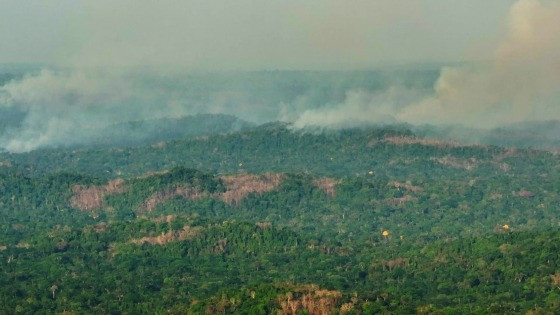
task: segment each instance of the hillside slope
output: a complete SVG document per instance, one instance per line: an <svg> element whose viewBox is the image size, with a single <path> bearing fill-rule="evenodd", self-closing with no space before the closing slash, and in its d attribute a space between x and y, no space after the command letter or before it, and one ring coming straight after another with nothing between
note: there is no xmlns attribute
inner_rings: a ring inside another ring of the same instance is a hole
<svg viewBox="0 0 560 315"><path fill-rule="evenodd" d="M360 129L321 133L293 131L286 126L275 124L237 132L171 141L157 146L87 150L43 150L25 154L1 155L0 180L0 304L6 313L60 312L207 313L293 314L298 312L338 314L409 313L503 313L559 311L559 274L560 160L549 152L488 146L469 146L419 137L404 128Z"/></svg>

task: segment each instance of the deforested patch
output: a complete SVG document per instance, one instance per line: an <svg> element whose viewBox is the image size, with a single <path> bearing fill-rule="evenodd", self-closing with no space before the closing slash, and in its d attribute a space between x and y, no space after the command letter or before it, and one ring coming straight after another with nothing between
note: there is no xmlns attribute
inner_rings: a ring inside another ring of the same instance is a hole
<svg viewBox="0 0 560 315"><path fill-rule="evenodd" d="M161 149L165 148L167 144L165 143L167 142L161 141L151 145L151 147L157 149Z"/></svg>
<svg viewBox="0 0 560 315"><path fill-rule="evenodd" d="M499 161L501 161L508 158L515 157L520 157L523 155L517 149L513 148L506 148L500 153L493 156L494 160Z"/></svg>
<svg viewBox="0 0 560 315"><path fill-rule="evenodd" d="M323 190L327 195L331 197L335 197L336 193L336 186L339 182L340 181L331 178L325 177L317 179L316 178L313 182L314 185L319 188Z"/></svg>
<svg viewBox="0 0 560 315"><path fill-rule="evenodd" d="M503 195L499 193L495 193L497 192L490 194L489 200L498 200L502 199Z"/></svg>
<svg viewBox="0 0 560 315"><path fill-rule="evenodd" d="M84 211L90 211L102 208L103 206L104 197L109 194L117 194L125 192L128 189L124 183L123 179L119 178L108 182L105 186L92 186L88 187L81 185L72 185L72 191L74 194L70 199L70 207Z"/></svg>
<svg viewBox="0 0 560 315"><path fill-rule="evenodd" d="M381 142L389 143L397 145L411 145L418 144L426 146L432 146L440 148L461 147L466 146L457 142L451 141L438 140L436 139L422 138L411 136L388 136L382 139Z"/></svg>
<svg viewBox="0 0 560 315"><path fill-rule="evenodd" d="M316 285L300 285L302 286L295 287L287 293L282 295L277 298L277 301L281 308L278 312L278 314L298 314L302 313L309 314L333 314L335 309L337 311L342 295L341 291L321 289ZM341 306L341 311L347 311L353 309L353 304L350 305L345 304Z"/></svg>
<svg viewBox="0 0 560 315"><path fill-rule="evenodd" d="M418 200L417 198L409 195L403 195L405 196L392 198L387 199L387 203L394 206L399 206L405 203Z"/></svg>
<svg viewBox="0 0 560 315"><path fill-rule="evenodd" d="M221 178L227 190L219 195L219 199L231 205L237 205L240 201L251 193L259 193L271 191L277 188L281 183L283 176L282 174L272 173L267 173L262 175L246 174L229 175L221 177Z"/></svg>
<svg viewBox="0 0 560 315"><path fill-rule="evenodd" d="M257 226L262 229L267 229L271 228L271 223L269 222L257 222L256 225Z"/></svg>
<svg viewBox="0 0 560 315"><path fill-rule="evenodd" d="M110 225L106 222L98 222L100 223L89 225L84 227L83 231L86 233L99 233L97 234L103 233L106 231L109 226Z"/></svg>
<svg viewBox="0 0 560 315"><path fill-rule="evenodd" d="M478 160L474 157L472 157L468 159L461 159L448 155L447 155L443 157L434 157L430 159L433 160L443 165L449 166L455 168L459 168L464 169L468 171L472 171L474 169L478 166Z"/></svg>
<svg viewBox="0 0 560 315"><path fill-rule="evenodd" d="M202 227L198 226L193 227L189 225L185 225L182 229L177 231L171 230L158 236L147 236L135 239L129 240L129 243L140 245L146 243L152 245L164 245L168 243L178 241L191 239L197 236L203 229Z"/></svg>
<svg viewBox="0 0 560 315"><path fill-rule="evenodd" d="M535 196L535 192L534 194L533 192L523 189L516 193L518 196L526 198L530 198Z"/></svg>
<svg viewBox="0 0 560 315"><path fill-rule="evenodd" d="M27 242L20 242L16 244L16 248L23 248L28 249L32 246Z"/></svg>
<svg viewBox="0 0 560 315"><path fill-rule="evenodd" d="M399 257L391 260L389 260L383 263L383 269L386 270L392 271L395 267L399 267L404 268L408 266L410 264L409 263L408 259L407 259Z"/></svg>
<svg viewBox="0 0 560 315"><path fill-rule="evenodd" d="M208 195L204 192L202 192L196 188L179 186L162 191L159 191L153 194L138 207L138 211L143 212L150 212L154 210L156 206L166 201L171 199L176 196L180 196L186 199L194 200L198 200Z"/></svg>

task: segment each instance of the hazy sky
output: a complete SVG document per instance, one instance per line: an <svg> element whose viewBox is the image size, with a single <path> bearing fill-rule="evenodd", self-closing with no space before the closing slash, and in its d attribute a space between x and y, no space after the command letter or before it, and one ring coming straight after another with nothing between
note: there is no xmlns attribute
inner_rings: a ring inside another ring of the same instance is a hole
<svg viewBox="0 0 560 315"><path fill-rule="evenodd" d="M75 0L40 1L0 0L0 63L18 62L41 63L74 66L171 66L178 65L190 69L249 69L339 69L373 67L387 64L402 63L483 60L491 57L493 41L504 32L506 17L513 0L427 0L423 1L403 0L350 0L346 1L324 0L255 0L217 1L199 0L185 1L97 0L93 1Z"/></svg>
<svg viewBox="0 0 560 315"><path fill-rule="evenodd" d="M0 63L13 62L39 63L66 66L63 70L52 66L0 86L0 109L15 109L26 113L23 122L0 138L0 147L13 152L23 152L47 145L80 141L83 127L97 128L120 122L158 117L176 117L201 112L233 114L258 123L277 120L294 122L295 126L349 127L359 123L394 123L465 125L476 128L490 128L524 121L560 119L560 0L427 0L423 1L401 0L254 0L190 1L94 0L20 1L0 0ZM350 84L329 83L327 87L301 73L289 82L267 71L270 81L256 81L237 72L225 86L222 78L191 80L184 74L194 70L333 69L365 69L398 64L458 62L472 62L442 66L437 81L428 74L421 80L433 80L433 89L404 84L396 77L387 76L381 85L375 85L376 77L366 85L352 79L352 72L337 73L336 79ZM151 71L138 71L136 67L148 67Z"/></svg>

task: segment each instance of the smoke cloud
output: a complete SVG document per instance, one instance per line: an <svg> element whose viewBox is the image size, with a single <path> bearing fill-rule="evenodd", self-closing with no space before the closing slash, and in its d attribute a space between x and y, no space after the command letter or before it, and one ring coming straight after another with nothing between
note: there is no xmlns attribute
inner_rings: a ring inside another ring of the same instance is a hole
<svg viewBox="0 0 560 315"><path fill-rule="evenodd" d="M351 90L347 92L343 103L337 106L330 108L306 109L300 112L293 125L294 128L303 128L309 126L320 126L332 128L337 128L354 127L362 125L397 123L396 115L400 110L410 102L415 101L421 97L423 93L422 90L411 89L401 86L393 86L388 89L383 91L375 92L364 90Z"/></svg>
<svg viewBox="0 0 560 315"><path fill-rule="evenodd" d="M511 9L509 19L509 33L496 49L492 64L473 69L465 68L452 68L444 69L435 86L435 96L410 107L397 115L399 119L415 123L441 122L446 123L460 123L476 127L494 127L498 125L528 120L558 119L560 115L560 35L560 2L540 2L536 0L523 0L516 3Z"/></svg>
<svg viewBox="0 0 560 315"><path fill-rule="evenodd" d="M176 119L189 115L205 113L233 115L250 122L261 123L278 120L293 121L300 117L312 119L307 123L313 124L327 122L337 125L336 118L342 113L333 112L328 120L313 121L316 112L343 102L357 110L366 110L371 114L383 111L405 99L409 101L432 85L435 74L434 70L420 71L407 71L397 75L391 71L347 72L272 71L217 73L173 73L144 70L111 71L80 69L50 69L40 71L9 82L0 87L0 115L11 109L20 115L11 114L18 122L0 129L0 147L11 152L25 152L45 146L65 146L83 143L117 124L128 122L165 118ZM356 116L347 119L343 124L350 124ZM378 108L381 102L385 103L385 109Z"/></svg>
<svg viewBox="0 0 560 315"><path fill-rule="evenodd" d="M0 135L0 146L11 152L24 152L47 145L61 145L76 144L85 139L85 134L115 124L130 121L167 117L175 118L194 113L196 109L177 105L174 95L168 95L167 91L149 82L145 82L134 73L126 73L91 71L42 70L36 74L28 75L20 80L13 80L0 87L0 109L14 108L24 113L23 119Z"/></svg>
<svg viewBox="0 0 560 315"><path fill-rule="evenodd" d="M443 68L434 88L433 95L423 99L416 99L406 105L401 104L409 101L408 93L395 93L393 88L383 94L369 95L354 91L348 93L348 99L335 108L310 111L305 111L296 121L297 127L311 124L326 125L348 125L348 122L386 122L392 120L416 124L459 124L476 128L488 128L528 120L560 119L560 25L560 3L550 1L520 0L511 7L508 22L508 32L495 48L492 62L458 67Z"/></svg>
<svg viewBox="0 0 560 315"><path fill-rule="evenodd" d="M413 5L392 1L358 1L355 7L330 2L326 4L291 2L257 5L244 1L238 6L214 8L212 2L170 2L162 5L142 2L130 13L131 2L90 2L72 6L66 22L75 24L75 31L68 29L59 21L57 30L65 30L65 36L77 39L70 47L59 47L63 53L50 61L68 60L66 68L50 67L0 85L0 113L13 110L20 121L7 127L0 126L0 147L11 152L24 152L45 146L75 144L88 139L87 134L118 123L156 118L174 118L201 113L226 113L257 123L279 120L292 122L295 128L314 126L337 128L374 124L404 123L421 124L459 124L472 128L489 128L522 121L560 119L560 2L544 0L520 0L510 7L504 34L490 47L475 40L458 42L454 37L479 38L493 26L488 21L500 20L483 9L479 21L465 13L469 21L454 24L442 17L456 20L462 12L480 12L472 3L450 12L448 1L427 5ZM361 69L379 63L371 60L394 61L426 61L431 54L439 61L462 58L456 47L471 54L466 42L477 48L475 56L489 61L442 68L436 71L397 67L381 71L324 71L328 69ZM305 68L319 71L193 72L193 69L220 70L240 69L278 68L282 69ZM404 57L403 52L418 52L413 60ZM7 50L0 53L0 58L14 58ZM434 37L450 38L449 42L441 44ZM231 12L240 12L242 19Z"/></svg>

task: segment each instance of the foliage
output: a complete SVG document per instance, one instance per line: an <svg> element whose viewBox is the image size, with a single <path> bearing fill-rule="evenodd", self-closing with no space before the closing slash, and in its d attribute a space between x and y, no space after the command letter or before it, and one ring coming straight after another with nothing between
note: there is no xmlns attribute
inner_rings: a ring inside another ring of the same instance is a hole
<svg viewBox="0 0 560 315"><path fill-rule="evenodd" d="M271 125L236 133L168 142L165 146L88 150L45 150L23 155L3 155L0 173L0 313L207 313L269 314L279 312L316 312L362 314L387 313L483 313L558 312L560 291L559 158L547 152L482 146L463 146L418 138L404 128L345 130L338 132L294 132L285 126ZM279 183L270 189L246 190L237 203L227 203L222 196L231 188L223 178L228 173L247 177L247 173L282 172ZM73 208L71 199L88 188L102 199L96 209ZM118 190L97 190L116 178L123 178Z"/></svg>

